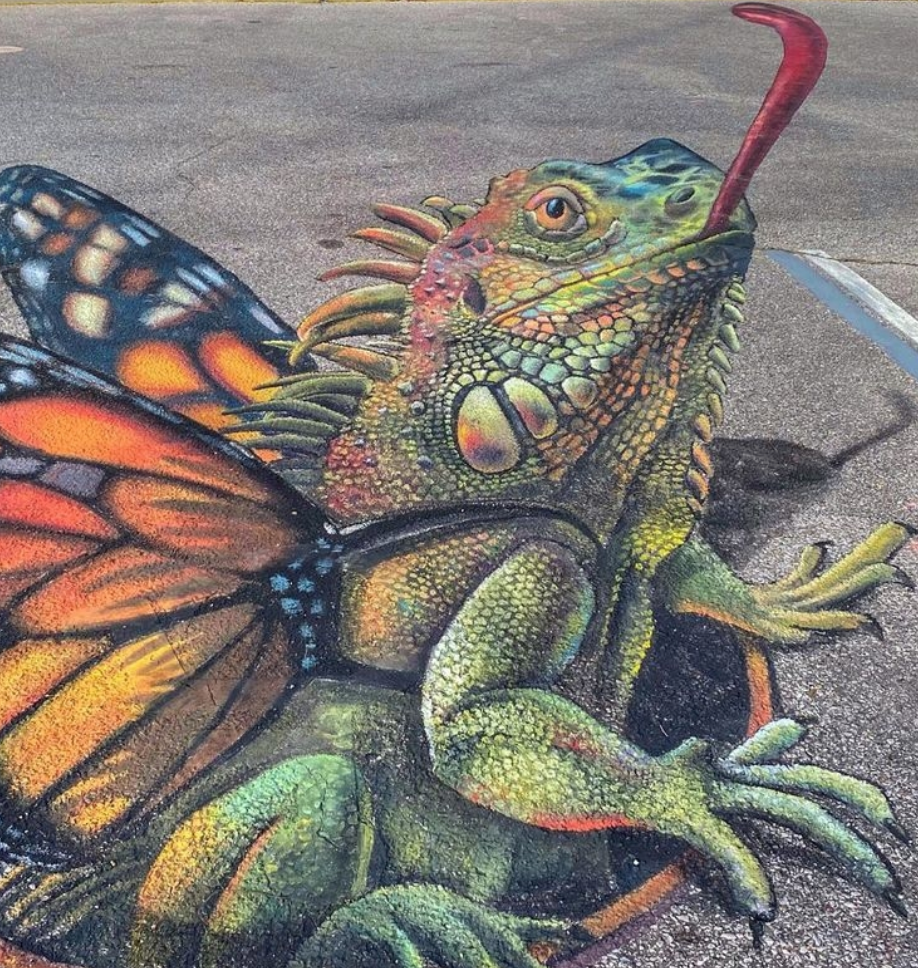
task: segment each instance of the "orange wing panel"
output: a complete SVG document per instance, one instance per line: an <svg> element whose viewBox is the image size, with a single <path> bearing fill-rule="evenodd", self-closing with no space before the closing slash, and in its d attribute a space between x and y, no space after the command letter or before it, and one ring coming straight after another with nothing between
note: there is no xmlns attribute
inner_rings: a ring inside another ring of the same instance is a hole
<svg viewBox="0 0 918 968"><path fill-rule="evenodd" d="M96 629L105 629L122 623L162 616L164 624L168 624L170 613L178 609L230 595L239 590L241 584L238 578L227 572L216 572L178 562L173 557L137 548L113 548L56 577L26 597L11 610L9 618L12 625L31 635L77 634Z"/></svg>
<svg viewBox="0 0 918 968"><path fill-rule="evenodd" d="M259 502L270 501L270 494L241 467L193 440L183 437L172 427L161 425L147 415L107 401L104 406L84 396L49 393L38 397L26 397L5 401L0 407L0 435L18 447L56 458L168 476L201 484Z"/></svg>
<svg viewBox="0 0 918 968"><path fill-rule="evenodd" d="M297 671L287 638L280 628L275 628L262 647L262 654L256 666L248 675L224 717L162 791L158 799L148 804L151 808L182 787L249 732L275 706L286 688L295 677Z"/></svg>
<svg viewBox="0 0 918 968"><path fill-rule="evenodd" d="M0 574L0 608L6 607L14 597L34 584L41 578L41 572L22 572L9 575Z"/></svg>
<svg viewBox="0 0 918 968"><path fill-rule="evenodd" d="M245 573L259 572L277 562L287 561L294 551L295 544L288 525L271 509L215 493L210 489L147 477L124 476L117 479L106 489L104 499L116 517L144 539L183 558L198 561L209 566Z"/></svg>
<svg viewBox="0 0 918 968"><path fill-rule="evenodd" d="M0 480L0 522L23 525L30 529L39 529L102 539L114 539L118 533L101 517L80 501L45 486L28 481Z"/></svg>
<svg viewBox="0 0 918 968"><path fill-rule="evenodd" d="M236 425L239 421L239 416L227 413L223 405L216 403L193 400L189 402L180 401L171 403L169 408L213 430L220 431L225 427Z"/></svg>
<svg viewBox="0 0 918 968"><path fill-rule="evenodd" d="M107 646L103 638L61 640L24 640L0 652L0 730L5 729L11 722L43 699L49 691L87 662L103 653Z"/></svg>
<svg viewBox="0 0 918 968"><path fill-rule="evenodd" d="M184 683L230 641L235 640L252 620L255 608L249 605L232 607L176 623L164 631L146 635L117 648L74 677L0 738L0 764L13 796L28 804L35 801L114 737L137 722Z"/></svg>
<svg viewBox="0 0 918 968"><path fill-rule="evenodd" d="M159 400L168 400L173 397L188 394L206 392L209 388L202 373L197 369L188 353L178 345L164 341L144 341L126 348L118 360L116 374L120 382L140 394Z"/></svg>
<svg viewBox="0 0 918 968"><path fill-rule="evenodd" d="M200 345L200 361L215 382L241 400L249 402L264 398L266 392L255 389L279 378L278 370L248 344L229 332L217 332L205 336Z"/></svg>
<svg viewBox="0 0 918 968"><path fill-rule="evenodd" d="M75 559L84 555L98 547L98 541L72 535L46 535L41 533L35 534L20 528L0 526L0 576L12 576L22 572L37 573Z"/></svg>
<svg viewBox="0 0 918 968"><path fill-rule="evenodd" d="M94 837L121 820L126 812L172 778L191 748L220 720L238 685L250 672L263 637L263 628L257 627L242 636L193 681L178 690L98 764L82 772L81 778L52 800L49 809L57 827L79 830L83 836Z"/></svg>

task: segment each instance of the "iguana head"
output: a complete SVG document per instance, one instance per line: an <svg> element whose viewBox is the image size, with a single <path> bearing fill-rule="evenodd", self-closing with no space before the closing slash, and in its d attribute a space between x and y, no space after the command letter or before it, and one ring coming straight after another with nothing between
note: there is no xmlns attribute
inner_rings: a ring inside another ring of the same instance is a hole
<svg viewBox="0 0 918 968"><path fill-rule="evenodd" d="M441 363L433 392L450 411L455 456L481 475L507 481L545 478L559 483L570 479L604 436L627 445L627 428L643 421L635 411L652 414L659 426L672 404L681 366L690 356L689 345L701 332L718 331L725 290L744 276L752 250L755 221L746 203L741 201L722 230L705 234L705 223L723 181L722 171L674 141L659 139L604 165L555 160L493 180L483 208L433 248L412 291L414 333L430 332ZM612 456L619 478L623 467L619 449Z"/></svg>
<svg viewBox="0 0 918 968"><path fill-rule="evenodd" d="M576 502L581 473L599 463L609 489L605 501L621 495L659 433L670 423L683 369L691 363L693 343L721 331L725 293L744 275L752 249L753 215L742 201L719 231L705 234L705 224L724 179L722 171L678 143L660 138L605 164L551 161L492 180L485 203L471 211L430 199L447 224L425 251L411 281L355 290L326 304L301 327L302 346L334 357L370 375L372 384L347 425L332 437L311 488L335 516L360 519L411 506L487 500L522 500L559 506L569 491ZM337 340L366 331L388 338L388 355L373 359L374 347L339 344ZM383 229L374 238L394 245L402 234ZM405 210L381 209L382 214L407 222Z"/></svg>
<svg viewBox="0 0 918 968"><path fill-rule="evenodd" d="M315 406L333 411L335 393L325 374L294 377L278 392L272 413L287 473L340 520L364 520L414 508L484 501L526 501L589 516L595 511L614 519L640 469L664 435L690 422L704 439L720 417L726 354L735 344L742 280L750 259L755 222L741 191L789 114L785 103L783 120L744 144L738 159L753 154L727 174L674 140L658 139L604 164L554 160L493 180L480 206L455 205L439 197L425 200L430 212L378 205L376 213L401 229L371 228L355 234L402 256L406 261L363 260L332 271L330 277L360 273L388 279L388 283L351 290L324 303L303 320L290 360L297 366L310 350L364 376L353 410L319 420ZM296 420L302 420L303 446L297 447Z"/></svg>

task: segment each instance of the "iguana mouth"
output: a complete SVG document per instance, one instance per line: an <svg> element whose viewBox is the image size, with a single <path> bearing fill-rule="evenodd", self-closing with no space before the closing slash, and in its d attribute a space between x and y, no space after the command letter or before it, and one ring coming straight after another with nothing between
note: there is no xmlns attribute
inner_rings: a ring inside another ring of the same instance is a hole
<svg viewBox="0 0 918 968"><path fill-rule="evenodd" d="M783 56L774 80L727 173L700 238L715 236L726 229L755 172L794 115L813 89L825 66L827 50L827 38L819 26L809 18L791 9L759 3L741 3L732 8L733 14L741 19L770 26L780 34L784 48Z"/></svg>
<svg viewBox="0 0 918 968"><path fill-rule="evenodd" d="M709 273L724 277L741 273L748 262L754 243L751 231L727 227L720 231L689 239L645 255L641 259L606 268L599 262L596 271L590 271L590 264L571 267L568 274L575 272L575 277L561 283L538 299L499 307L480 318L492 324L499 325L518 318L521 311L545 304L562 294L586 285L597 288L597 304L607 304L611 294L610 289L600 290L601 286L632 283L641 278L650 278L654 272L665 273L666 267L674 263L685 264L697 256L698 264L691 266L692 271L700 274Z"/></svg>

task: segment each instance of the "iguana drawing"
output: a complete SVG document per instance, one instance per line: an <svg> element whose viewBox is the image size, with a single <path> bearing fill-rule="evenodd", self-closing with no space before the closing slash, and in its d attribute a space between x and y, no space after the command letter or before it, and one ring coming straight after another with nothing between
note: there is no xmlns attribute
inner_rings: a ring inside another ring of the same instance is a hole
<svg viewBox="0 0 918 968"><path fill-rule="evenodd" d="M637 743L628 713L663 610L704 616L761 643L800 644L816 631L859 629L872 621L844 603L902 575L890 561L911 529L887 523L827 569L820 545L806 548L792 573L768 585L747 585L697 535L712 472L708 446L720 421L756 223L742 195L754 169L818 77L824 56L819 29L799 13L747 3L736 12L781 30L788 59L728 176L690 150L661 138L605 164L553 161L494 180L481 206L427 199L428 212L379 205L377 215L399 226L357 233L403 258L354 262L328 273L382 278L323 303L291 334L241 283L197 251L109 198L48 170L20 166L0 176L4 272L38 344L5 341L0 350L0 570L0 756L6 865L0 884L0 935L36 953L92 968L188 968L192 966L524 966L581 939L569 909L536 918L526 902L549 888L598 900L615 894L613 830L634 829L679 839L720 870L732 905L758 928L776 913L767 872L732 823L751 816L794 829L832 857L848 877L904 913L900 884L880 853L820 803L835 800L867 822L905 837L883 793L869 783L815 766L778 762L805 734L801 725L761 707L729 749L697 735L656 756ZM316 370L315 356L341 367Z"/></svg>

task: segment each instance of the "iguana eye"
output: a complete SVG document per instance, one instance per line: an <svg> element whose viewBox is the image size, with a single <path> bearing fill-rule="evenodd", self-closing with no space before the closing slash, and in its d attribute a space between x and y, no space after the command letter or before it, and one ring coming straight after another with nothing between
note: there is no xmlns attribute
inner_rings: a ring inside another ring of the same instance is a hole
<svg viewBox="0 0 918 968"><path fill-rule="evenodd" d="M560 240L574 237L582 233L587 227L583 203L573 192L561 186L553 186L540 191L528 201L525 207L527 227L533 234L548 240Z"/></svg>

